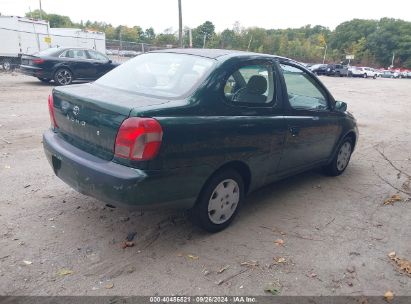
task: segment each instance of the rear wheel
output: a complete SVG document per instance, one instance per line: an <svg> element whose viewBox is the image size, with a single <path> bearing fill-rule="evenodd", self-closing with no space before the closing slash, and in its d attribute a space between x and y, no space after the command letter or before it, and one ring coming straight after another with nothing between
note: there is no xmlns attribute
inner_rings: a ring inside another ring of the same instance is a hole
<svg viewBox="0 0 411 304"><path fill-rule="evenodd" d="M238 211L244 196L244 183L240 174L236 171L232 169L228 169L217 173L210 179L204 187L198 199L196 204L190 212L191 218L194 224L198 225L202 228L209 232L217 232L223 230L231 223Z"/></svg>
<svg viewBox="0 0 411 304"><path fill-rule="evenodd" d="M368 76L365 72L363 75L363 78L367 78Z"/></svg>
<svg viewBox="0 0 411 304"><path fill-rule="evenodd" d="M8 59L4 59L2 63L3 68L5 71L9 71L12 70L12 61Z"/></svg>
<svg viewBox="0 0 411 304"><path fill-rule="evenodd" d="M55 72L54 79L56 85L67 85L71 84L73 80L73 76L70 70L69 70L65 68L60 68Z"/></svg>
<svg viewBox="0 0 411 304"><path fill-rule="evenodd" d="M378 77L375 75L374 74L373 79L376 79Z"/></svg>
<svg viewBox="0 0 411 304"><path fill-rule="evenodd" d="M343 173L348 165L348 164L350 160L353 149L353 141L350 137L346 137L340 145L336 154L331 162L331 163L324 167L325 172L329 175L332 176L337 176Z"/></svg>

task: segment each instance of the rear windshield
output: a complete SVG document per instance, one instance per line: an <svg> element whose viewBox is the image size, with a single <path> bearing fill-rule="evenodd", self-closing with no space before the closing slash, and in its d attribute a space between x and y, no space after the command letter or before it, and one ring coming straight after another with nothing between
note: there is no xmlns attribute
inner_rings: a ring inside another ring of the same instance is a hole
<svg viewBox="0 0 411 304"><path fill-rule="evenodd" d="M47 49L46 49L42 51L35 53L35 55L44 56L52 56L57 53L61 51L61 49L57 48L49 48Z"/></svg>
<svg viewBox="0 0 411 304"><path fill-rule="evenodd" d="M186 95L202 81L210 71L215 61L211 59L191 55L171 53L147 53L138 56L126 62L97 80L96 83L101 85L134 92L141 94L152 96L168 98L175 98Z"/></svg>

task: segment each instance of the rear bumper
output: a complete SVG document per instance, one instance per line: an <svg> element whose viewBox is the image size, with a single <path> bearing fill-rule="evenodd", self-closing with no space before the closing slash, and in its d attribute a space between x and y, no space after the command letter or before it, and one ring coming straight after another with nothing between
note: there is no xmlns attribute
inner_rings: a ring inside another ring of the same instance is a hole
<svg viewBox="0 0 411 304"><path fill-rule="evenodd" d="M41 68L30 66L24 65L20 65L20 70L23 74L40 78L52 79L53 75L52 77L51 73L47 72Z"/></svg>
<svg viewBox="0 0 411 304"><path fill-rule="evenodd" d="M162 206L162 207L185 208L191 208L195 203L197 187L192 187L184 190L180 188L182 180L191 178L187 172L177 170L165 172L161 171L140 170L104 160L77 148L65 141L57 134L48 129L43 135L43 145L46 156L56 175L75 190L81 193L115 205L127 205L141 208Z"/></svg>

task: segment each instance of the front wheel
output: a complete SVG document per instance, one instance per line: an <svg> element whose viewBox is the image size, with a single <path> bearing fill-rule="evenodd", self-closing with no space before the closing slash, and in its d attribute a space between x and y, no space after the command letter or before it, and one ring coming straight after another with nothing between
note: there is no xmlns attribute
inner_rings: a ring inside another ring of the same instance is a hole
<svg viewBox="0 0 411 304"><path fill-rule="evenodd" d="M56 85L67 85L71 84L73 80L73 76L70 70L69 70L65 68L60 68L55 72L54 79Z"/></svg>
<svg viewBox="0 0 411 304"><path fill-rule="evenodd" d="M367 78L368 76L365 72L363 75L363 78Z"/></svg>
<svg viewBox="0 0 411 304"><path fill-rule="evenodd" d="M231 223L238 211L244 196L244 183L240 174L236 171L232 169L228 169L215 174L207 183L201 192L196 204L190 212L191 218L194 224L198 225L205 230L209 232L217 232L223 230Z"/></svg>
<svg viewBox="0 0 411 304"><path fill-rule="evenodd" d="M331 162L331 163L324 167L325 172L329 175L332 176L337 176L343 173L348 165L348 164L350 160L353 149L353 142L351 138L347 136L340 145L336 154Z"/></svg>

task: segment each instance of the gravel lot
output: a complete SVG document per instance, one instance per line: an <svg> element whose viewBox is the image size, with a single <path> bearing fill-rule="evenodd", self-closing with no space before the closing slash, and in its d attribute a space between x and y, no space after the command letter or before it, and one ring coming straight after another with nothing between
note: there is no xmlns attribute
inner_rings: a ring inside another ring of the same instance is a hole
<svg viewBox="0 0 411 304"><path fill-rule="evenodd" d="M50 126L46 99L53 86L43 84L36 79L16 74L0 74L0 295L201 295L263 295L266 284L276 287L281 295L382 295L389 289L396 295L411 295L411 277L401 272L388 254L394 250L397 257L411 260L411 202L409 198L411 167L411 80L331 78L321 78L338 100L344 100L357 119L360 131L360 140L347 171L338 178L325 177L320 171L313 171L270 185L251 195L231 227L221 233L210 235L193 226L181 212L163 210L142 212L108 208L101 202L77 193L55 177L44 156L41 141L42 132ZM123 249L122 245L129 232L136 232L135 246ZM398 193L402 200L389 205L383 201Z"/></svg>

